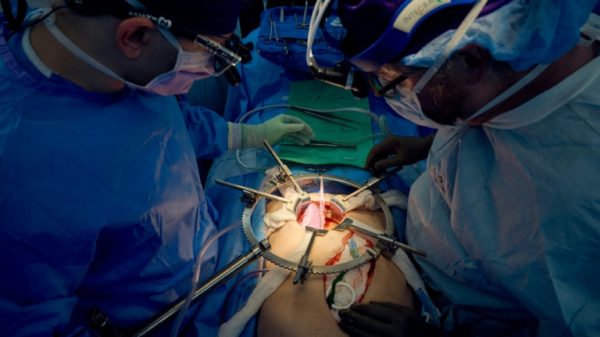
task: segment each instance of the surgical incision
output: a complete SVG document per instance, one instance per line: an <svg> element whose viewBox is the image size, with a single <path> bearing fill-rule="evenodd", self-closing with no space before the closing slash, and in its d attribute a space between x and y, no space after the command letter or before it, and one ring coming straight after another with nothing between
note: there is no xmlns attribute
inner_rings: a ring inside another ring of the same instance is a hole
<svg viewBox="0 0 600 337"><path fill-rule="evenodd" d="M299 206L299 211L297 215L297 222L303 226L308 226L317 229L321 229L330 230L335 228L343 219L344 215L342 210L339 206L328 201L324 202L323 207L319 201L309 201Z"/></svg>

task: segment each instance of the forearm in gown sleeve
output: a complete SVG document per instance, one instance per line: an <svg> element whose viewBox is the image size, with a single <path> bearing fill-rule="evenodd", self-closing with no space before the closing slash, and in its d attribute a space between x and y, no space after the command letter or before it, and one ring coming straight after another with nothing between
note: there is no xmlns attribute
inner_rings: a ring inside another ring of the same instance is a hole
<svg viewBox="0 0 600 337"><path fill-rule="evenodd" d="M228 124L226 120L215 112L206 108L198 106L194 106L182 101L180 104L182 113L195 153L197 158L202 159L209 159L216 158L228 150Z"/></svg>

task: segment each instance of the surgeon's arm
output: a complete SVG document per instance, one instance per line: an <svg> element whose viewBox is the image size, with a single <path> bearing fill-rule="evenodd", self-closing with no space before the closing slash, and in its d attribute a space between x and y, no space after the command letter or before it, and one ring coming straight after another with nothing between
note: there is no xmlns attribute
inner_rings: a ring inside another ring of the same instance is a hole
<svg viewBox="0 0 600 337"><path fill-rule="evenodd" d="M424 137L411 137L391 136L387 137L384 141L374 146L368 155L365 166L368 169L376 173L381 173L390 168L413 164L426 158L433 141L435 133Z"/></svg>
<svg viewBox="0 0 600 337"><path fill-rule="evenodd" d="M310 141L314 134L310 126L298 118L286 115L279 115L259 124L253 125L227 122L224 118L212 110L198 106L193 106L183 100L179 102L185 123L197 157L201 159L212 159L229 150L257 147L263 147L263 140L267 140L273 145L283 140L296 144L304 145Z"/></svg>
<svg viewBox="0 0 600 337"><path fill-rule="evenodd" d="M228 124L226 120L215 112L209 109L199 106L193 106L184 101L180 101L179 103L184 120L197 158L202 159L210 159L215 158L228 150Z"/></svg>

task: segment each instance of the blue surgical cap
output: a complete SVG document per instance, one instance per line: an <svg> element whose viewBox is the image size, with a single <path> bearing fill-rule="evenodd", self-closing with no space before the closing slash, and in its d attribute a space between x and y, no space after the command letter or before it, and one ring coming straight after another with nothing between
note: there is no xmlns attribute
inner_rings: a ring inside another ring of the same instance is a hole
<svg viewBox="0 0 600 337"><path fill-rule="evenodd" d="M515 0L489 15L477 19L469 29L456 48L461 48L468 44L476 44L487 49L496 60L506 62L511 65L513 69L518 71L528 69L537 64L550 64L576 45L580 38L580 29L586 21L592 10L597 4L599 0L582 0L576 1L554 0ZM405 57L401 62L407 65L428 67L433 64L452 36L454 30L450 30L437 37L415 54Z"/></svg>

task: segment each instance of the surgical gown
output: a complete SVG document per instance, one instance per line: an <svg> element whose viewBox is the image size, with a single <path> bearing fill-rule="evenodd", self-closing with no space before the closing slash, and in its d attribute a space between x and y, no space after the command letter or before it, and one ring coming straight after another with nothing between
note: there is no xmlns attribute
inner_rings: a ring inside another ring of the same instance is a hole
<svg viewBox="0 0 600 337"><path fill-rule="evenodd" d="M438 130L428 160L428 171L411 186L406 233L408 243L428 252L428 257L417 259L430 285L441 293L438 301L446 316L445 326L459 336L600 336L600 160L600 58L597 57L554 87L500 117L502 128L465 126Z"/></svg>
<svg viewBox="0 0 600 337"><path fill-rule="evenodd" d="M127 89L111 94L89 93L56 75L47 78L37 71L23 51L21 34L14 35L6 42L7 33L0 33L0 243L0 336L86 336L90 309L95 307L108 315L117 327L134 330L190 290L193 264L199 249L216 228L199 179L196 156L215 156L226 149L227 129L226 122L200 109L187 106L182 109L174 97L161 97ZM213 273L216 245L205 257L202 279ZM218 324L211 315L205 315L197 325L205 331ZM221 300L200 303L210 308L195 308L197 313L212 312Z"/></svg>

